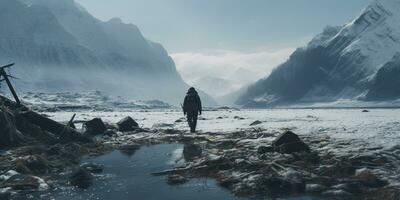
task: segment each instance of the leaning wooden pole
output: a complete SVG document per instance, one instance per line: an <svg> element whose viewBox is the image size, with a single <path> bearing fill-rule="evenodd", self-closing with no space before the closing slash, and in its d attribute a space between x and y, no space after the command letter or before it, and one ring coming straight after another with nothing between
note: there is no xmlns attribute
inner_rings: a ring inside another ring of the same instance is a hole
<svg viewBox="0 0 400 200"><path fill-rule="evenodd" d="M9 75L6 73L4 69L10 67L14 65L14 63L7 65L0 68L0 76L3 76L5 81L6 81L6 83L10 90L17 104L18 107L19 105L20 107L21 103L18 96L17 95L17 94L9 79Z"/></svg>

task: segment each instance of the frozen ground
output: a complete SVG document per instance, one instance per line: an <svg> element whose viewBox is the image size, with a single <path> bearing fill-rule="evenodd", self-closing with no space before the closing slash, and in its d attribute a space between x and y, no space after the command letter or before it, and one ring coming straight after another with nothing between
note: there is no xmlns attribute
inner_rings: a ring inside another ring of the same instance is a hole
<svg viewBox="0 0 400 200"><path fill-rule="evenodd" d="M260 128L268 130L268 132L280 132L285 129L290 129L301 135L313 134L320 135L328 135L330 138L340 140L360 140L369 143L371 147L380 146L387 148L399 144L400 134L400 109L370 109L369 112L362 112L362 109L272 109L268 110L229 110L207 111L201 116L198 125L199 132L228 132L252 128ZM146 128L172 128L182 130L186 130L187 126L182 117L184 117L182 112L176 110L152 111L137 110L130 112L86 112L78 113L76 120L87 120L95 117L99 117L106 121L114 123L126 116L130 116L137 120L139 124ZM59 121L68 121L74 112L59 112L55 113L45 113L52 118ZM256 126L248 126L253 122L257 120L263 122ZM182 122L174 122L182 118Z"/></svg>

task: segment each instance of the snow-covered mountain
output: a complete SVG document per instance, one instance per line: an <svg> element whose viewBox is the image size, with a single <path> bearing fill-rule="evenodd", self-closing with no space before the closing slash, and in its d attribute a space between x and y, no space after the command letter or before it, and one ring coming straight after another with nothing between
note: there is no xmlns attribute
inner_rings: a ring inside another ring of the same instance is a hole
<svg viewBox="0 0 400 200"><path fill-rule="evenodd" d="M12 69L12 73L22 79L16 82L18 90L43 90L48 91L71 90L96 90L105 91L114 95L120 95L144 100L151 99L160 99L175 104L180 103L188 87L176 70L174 62L163 47L159 44L146 39L134 24L126 24L116 18L106 22L96 19L82 7L73 0L0 0L0 25L4 28L0 29L0 62L6 64L14 61L17 65ZM208 95L201 93L205 102L210 105L215 103Z"/></svg>
<svg viewBox="0 0 400 200"><path fill-rule="evenodd" d="M341 27L329 27L311 41L306 47L297 49L286 62L276 68L271 75L259 81L248 88L247 92L238 99L237 104L252 107L259 107L306 102L334 101L340 99L387 100L400 97L400 91L394 88L395 81L400 79L398 68L395 55L400 52L400 0L374 0L356 19ZM389 72L396 71L396 73Z"/></svg>

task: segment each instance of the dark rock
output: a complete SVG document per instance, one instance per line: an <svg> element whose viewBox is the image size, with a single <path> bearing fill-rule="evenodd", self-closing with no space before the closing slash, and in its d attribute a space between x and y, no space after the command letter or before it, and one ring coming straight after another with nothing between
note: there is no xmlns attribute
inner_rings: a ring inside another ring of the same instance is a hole
<svg viewBox="0 0 400 200"><path fill-rule="evenodd" d="M81 167L78 171L73 174L70 178L70 184L77 187L82 189L86 189L90 187L92 185L93 181L93 175L89 172L86 170L82 168Z"/></svg>
<svg viewBox="0 0 400 200"><path fill-rule="evenodd" d="M170 185L177 185L186 183L189 180L183 176L175 174L176 175L169 175L167 178L167 183Z"/></svg>
<svg viewBox="0 0 400 200"><path fill-rule="evenodd" d="M0 199L3 200L10 200L11 198L11 193L9 192L0 192Z"/></svg>
<svg viewBox="0 0 400 200"><path fill-rule="evenodd" d="M293 143L295 142L299 142L301 141L299 137L294 133L290 131L286 131L286 132L282 134L276 139L272 142L273 146L277 147L283 144Z"/></svg>
<svg viewBox="0 0 400 200"><path fill-rule="evenodd" d="M310 147L303 142L302 142L298 135L290 131L286 131L286 132L282 134L276 139L272 142L272 144L275 148L278 151L282 153L288 154L296 152L310 152Z"/></svg>
<svg viewBox="0 0 400 200"><path fill-rule="evenodd" d="M300 142L295 142L283 144L278 147L280 153L289 154L297 152L310 152L310 150L309 146L304 143L305 142L299 141Z"/></svg>
<svg viewBox="0 0 400 200"><path fill-rule="evenodd" d="M16 161L14 169L19 173L24 174L33 174L32 170L31 172L30 170L24 163L23 161L19 160L20 161Z"/></svg>
<svg viewBox="0 0 400 200"><path fill-rule="evenodd" d="M33 155L31 156L30 156L25 159L21 160L21 161L25 167L26 166L28 170L34 174L39 175L40 175L48 173L49 169L49 161L39 155Z"/></svg>
<svg viewBox="0 0 400 200"><path fill-rule="evenodd" d="M104 166L99 164L91 163L85 163L81 165L81 169L82 168L91 173L98 174L98 173L102 173L104 169Z"/></svg>
<svg viewBox="0 0 400 200"><path fill-rule="evenodd" d="M125 117L125 118L121 120L117 123L118 127L118 130L122 132L134 131L135 129L139 127L138 123L130 117Z"/></svg>
<svg viewBox="0 0 400 200"><path fill-rule="evenodd" d="M383 181L378 178L374 173L369 170L364 168L365 169L360 169L356 171L354 178L358 180L363 184L366 186L371 187L382 187L388 184L386 181Z"/></svg>
<svg viewBox="0 0 400 200"><path fill-rule="evenodd" d="M131 156L138 150L140 149L141 145L137 144L131 144L129 145L124 145L120 147L119 148L120 152L126 155Z"/></svg>
<svg viewBox="0 0 400 200"><path fill-rule="evenodd" d="M10 178L1 184L1 187L4 188L10 187L11 188L14 190L36 190L39 188L40 184L37 178L36 178L32 176L20 174L17 174L10 177Z"/></svg>
<svg viewBox="0 0 400 200"><path fill-rule="evenodd" d="M271 176L273 177L268 177L263 180L262 184L265 185L268 190L271 194L276 195L286 194L291 191L291 183L286 180L283 179L278 177L275 177Z"/></svg>
<svg viewBox="0 0 400 200"><path fill-rule="evenodd" d="M274 152L275 150L275 148L271 146L259 146L257 150L258 155L259 154L263 154L265 153Z"/></svg>
<svg viewBox="0 0 400 200"><path fill-rule="evenodd" d="M258 120L256 121L254 121L254 122L249 125L251 126L255 126L261 124L262 124L262 122Z"/></svg>
<svg viewBox="0 0 400 200"><path fill-rule="evenodd" d="M196 158L197 157L201 157L202 155L202 149L199 145L193 144L185 144L184 147L183 151L183 155L185 160L190 161Z"/></svg>
<svg viewBox="0 0 400 200"><path fill-rule="evenodd" d="M108 130L104 132L104 135L106 135L110 137L111 137L117 134L115 131L111 130Z"/></svg>
<svg viewBox="0 0 400 200"><path fill-rule="evenodd" d="M97 135L102 134L108 129L102 120L103 119L97 118L95 118L91 120L84 123L84 127L86 128L86 133L93 135Z"/></svg>

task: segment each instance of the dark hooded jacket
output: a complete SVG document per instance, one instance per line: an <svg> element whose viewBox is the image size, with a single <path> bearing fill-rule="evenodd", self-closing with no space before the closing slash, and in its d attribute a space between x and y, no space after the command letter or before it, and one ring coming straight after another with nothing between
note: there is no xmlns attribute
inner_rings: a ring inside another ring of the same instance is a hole
<svg viewBox="0 0 400 200"><path fill-rule="evenodd" d="M202 110L202 104L199 96L197 92L194 88L190 88L187 93L184 100L183 106L183 110L185 114L188 113L192 113L201 114Z"/></svg>

